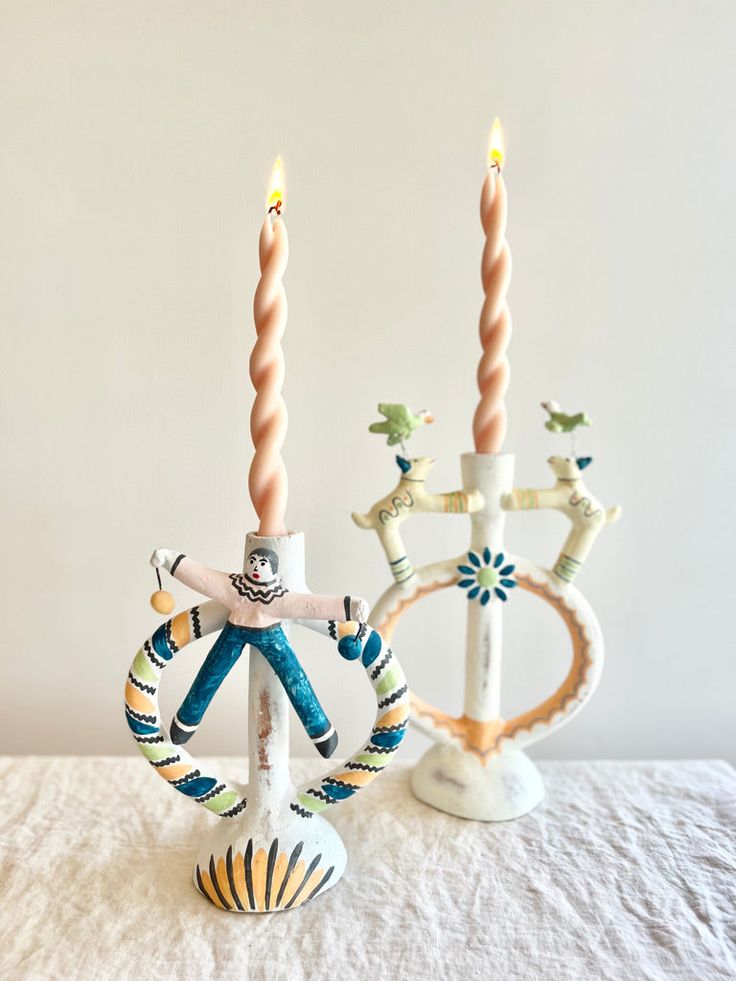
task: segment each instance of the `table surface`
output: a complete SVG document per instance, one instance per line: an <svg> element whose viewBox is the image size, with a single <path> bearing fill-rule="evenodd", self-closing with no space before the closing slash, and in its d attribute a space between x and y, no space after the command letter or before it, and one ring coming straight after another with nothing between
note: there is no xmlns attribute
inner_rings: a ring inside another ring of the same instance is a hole
<svg viewBox="0 0 736 981"><path fill-rule="evenodd" d="M313 903L286 913L241 916L215 909L192 888L191 873L197 841L213 818L173 791L137 757L0 757L3 806L0 815L0 977L5 978L167 978L338 979L468 979L727 978L736 978L736 772L724 762L542 762L547 798L534 812L512 823L491 825L460 820L428 808L411 796L408 764L395 764L369 789L330 812L349 852L349 866L341 882ZM298 781L321 771L320 762L299 760L291 768ZM239 776L239 761L227 760L221 768Z"/></svg>

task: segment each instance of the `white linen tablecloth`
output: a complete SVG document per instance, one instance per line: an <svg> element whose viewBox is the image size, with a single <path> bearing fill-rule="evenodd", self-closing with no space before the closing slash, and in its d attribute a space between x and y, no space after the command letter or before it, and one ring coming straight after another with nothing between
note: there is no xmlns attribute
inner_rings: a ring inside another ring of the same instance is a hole
<svg viewBox="0 0 736 981"><path fill-rule="evenodd" d="M342 882L309 905L283 914L238 915L214 909L191 885L196 841L212 818L158 779L141 758L133 757L0 757L2 808L0 815L0 978L171 979L244 978L292 981L303 979L612 979L736 978L736 773L723 762L635 762L541 763L548 795L536 812L501 826L463 821L433 810L412 798L408 764L396 764L365 791L333 810L331 819L346 843L350 861ZM320 772L321 762L295 761L292 771L298 780ZM237 775L239 764L229 759L222 768Z"/></svg>

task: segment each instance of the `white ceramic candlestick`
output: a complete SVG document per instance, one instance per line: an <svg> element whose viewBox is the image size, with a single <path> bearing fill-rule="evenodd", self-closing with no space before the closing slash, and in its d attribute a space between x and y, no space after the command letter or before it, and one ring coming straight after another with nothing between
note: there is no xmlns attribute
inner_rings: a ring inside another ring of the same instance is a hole
<svg viewBox="0 0 736 981"><path fill-rule="evenodd" d="M229 856L242 856L246 898L249 892L246 868L250 856L250 878L257 910L284 908L295 896L294 906L306 900L324 879L320 892L335 886L344 873L347 856L342 840L329 822L316 814L307 820L290 806L296 795L289 771L289 702L283 687L263 655L252 646L249 651L249 780L245 790L249 806L235 820L219 822L204 839L198 852L194 878L198 889L202 871L224 866L227 874ZM246 540L245 557L256 547L266 547L277 554L284 584L292 592L308 592L305 580L305 546L303 533L269 538L249 533ZM280 904L278 899L289 860L297 852L293 888L287 882ZM271 880L267 906L265 892L269 871ZM294 890L309 878L299 895ZM250 911L250 902L241 904Z"/></svg>
<svg viewBox="0 0 736 981"><path fill-rule="evenodd" d="M503 634L503 603L469 603L467 612L466 663L464 710L466 716L478 721L498 718L500 714L501 672ZM471 529L470 547L479 552L487 545L494 554L503 551L505 513L500 506L501 495L513 487L514 456L507 454L488 454L468 453L461 456L461 470L464 490L479 490L485 503L481 509L470 515Z"/></svg>
<svg viewBox="0 0 736 981"><path fill-rule="evenodd" d="M441 810L465 818L500 821L518 817L535 807L543 798L543 786L538 771L522 751L512 747L483 761L477 756L451 744L442 743L434 746L425 754L412 772L411 785L416 797ZM499 602L468 602L467 615L464 708L464 719L479 733L490 729L495 737L501 716L501 680L504 604ZM504 551L505 513L500 506L501 496L513 487L514 456L510 454L489 454L467 453L460 460L465 491L479 490L485 499L483 508L471 515L471 549L479 554L488 546L494 555ZM429 734L435 736L432 726Z"/></svg>
<svg viewBox="0 0 736 981"><path fill-rule="evenodd" d="M352 513L357 526L377 532L395 582L378 600L370 620L388 643L405 610L434 592L456 585L464 590L467 603L464 703L462 716L450 716L412 693L412 723L438 743L426 753L412 773L412 786L417 797L440 809L462 817L488 821L508 820L525 814L543 799L543 785L536 769L521 748L545 736L570 719L590 697L600 676L604 645L595 615L580 593L571 584L603 526L617 519L620 509L603 510L584 485L579 474L591 459L550 459L558 484L547 490L513 488L514 456L500 452L506 431L505 396L509 380L508 344L512 327L507 297L511 274L511 254L506 238L507 202L505 182L501 174L504 154L500 123L495 120L489 144L489 168L481 192L481 217L485 238L481 268L484 299L479 323L482 352L477 374L480 398L473 420L474 452L461 456L463 491L433 495L423 487L434 459L396 457L401 473L399 484L364 513ZM501 716L501 678L503 607L518 588L544 599L566 623L574 652L570 669L559 688L544 702L508 721ZM570 519L573 528L552 571L507 553L504 544L504 512L542 507L558 508ZM399 532L402 524L413 515L426 512L470 515L470 548L462 556L414 569ZM389 447L408 438L422 420L403 404L379 403L378 410L386 419L369 427L370 432L386 434ZM569 431L590 421L582 414L572 417L557 411L552 431ZM458 661L451 650L444 661L450 674ZM557 410L545 404L551 420Z"/></svg>
<svg viewBox="0 0 736 981"><path fill-rule="evenodd" d="M378 600L370 620L388 643L406 609L439 589L460 585L468 597L465 660L464 713L459 717L448 715L412 693L412 723L437 743L420 760L412 774L412 788L417 796L430 805L457 816L484 821L504 821L524 815L542 800L544 789L538 772L522 748L550 734L571 718L591 696L599 678L603 659L603 642L597 619L580 592L537 564L509 554L504 547L505 502L512 494L514 461L513 455L468 453L462 456L463 500L472 503L481 495L483 506L467 508L471 524L470 549L463 555L417 569L408 584L394 584ZM499 588L513 603L514 593L503 582L510 582L549 603L567 625L573 648L572 666L559 688L544 702L508 721L501 716L501 670L504 603L494 591ZM457 662L450 651L446 664L449 673ZM514 567L512 572L504 579L502 570ZM419 466L423 458L409 463Z"/></svg>

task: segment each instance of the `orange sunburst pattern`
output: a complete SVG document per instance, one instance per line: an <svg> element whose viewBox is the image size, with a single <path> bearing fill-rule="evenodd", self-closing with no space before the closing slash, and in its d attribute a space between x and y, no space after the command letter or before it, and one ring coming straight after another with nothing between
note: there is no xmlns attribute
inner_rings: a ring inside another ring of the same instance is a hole
<svg viewBox="0 0 736 981"><path fill-rule="evenodd" d="M265 912L294 908L308 902L323 890L332 876L334 866L325 867L320 853L309 859L303 853L305 843L299 842L289 853L279 850L278 839L274 839L269 849L259 848L255 850L250 839L244 853L233 852L232 845L224 858L211 857L207 868L196 867L195 879L198 890L219 908L231 911Z"/></svg>

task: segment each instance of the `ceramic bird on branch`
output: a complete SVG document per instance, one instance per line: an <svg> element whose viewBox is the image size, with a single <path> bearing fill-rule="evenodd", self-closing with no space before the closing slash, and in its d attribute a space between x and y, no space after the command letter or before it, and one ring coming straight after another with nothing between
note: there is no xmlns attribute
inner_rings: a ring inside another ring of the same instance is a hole
<svg viewBox="0 0 736 981"><path fill-rule="evenodd" d="M541 403L542 408L548 413L549 417L545 423L545 428L549 431L555 433L569 433L572 437L572 455L577 457L577 429L589 426L593 423L584 411L573 414L564 413L558 403L552 399Z"/></svg>
<svg viewBox="0 0 736 981"><path fill-rule="evenodd" d="M550 432L559 433L572 433L577 429L583 427L587 427L591 425L591 421L585 412L580 412L573 414L564 413L557 402L553 400L540 403L542 407L548 413L549 419L545 422L545 426Z"/></svg>
<svg viewBox="0 0 736 981"><path fill-rule="evenodd" d="M400 403L378 403L378 412L385 417L383 421L375 422L369 426L369 432L386 435L388 446L401 445L403 453L406 457L404 441L409 439L415 429L422 425L431 423L435 420L428 410L421 410L415 414L407 405Z"/></svg>

